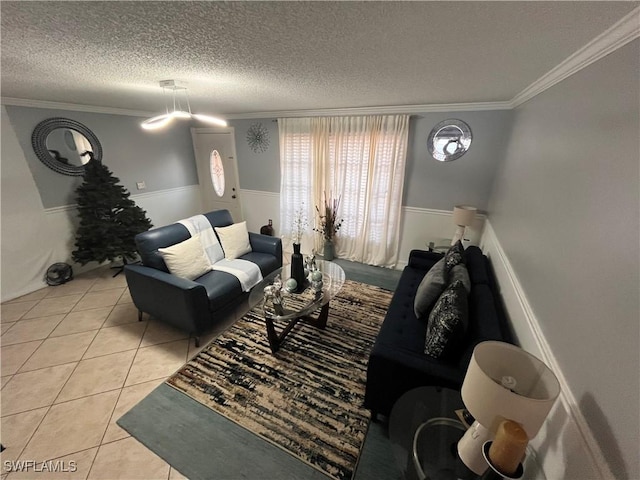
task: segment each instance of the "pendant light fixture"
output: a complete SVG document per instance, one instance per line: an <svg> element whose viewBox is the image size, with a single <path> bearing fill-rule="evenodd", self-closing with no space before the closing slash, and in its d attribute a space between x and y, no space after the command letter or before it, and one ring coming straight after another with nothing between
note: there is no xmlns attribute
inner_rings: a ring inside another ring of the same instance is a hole
<svg viewBox="0 0 640 480"><path fill-rule="evenodd" d="M159 129L168 125L175 119L195 119L207 123L220 126L227 126L227 122L222 119L208 115L192 113L187 92L186 82L182 82L175 80L165 80L160 82L160 86L163 90L165 98L166 113L145 120L141 125L143 129L150 130ZM170 110L170 102L167 100L170 95L172 102L172 110ZM167 93L169 90L171 94Z"/></svg>

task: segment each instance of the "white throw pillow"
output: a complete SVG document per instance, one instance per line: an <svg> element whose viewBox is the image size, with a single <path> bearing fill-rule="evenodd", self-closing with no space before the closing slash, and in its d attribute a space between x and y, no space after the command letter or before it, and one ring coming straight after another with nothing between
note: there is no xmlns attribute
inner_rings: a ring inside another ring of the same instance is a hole
<svg viewBox="0 0 640 480"><path fill-rule="evenodd" d="M170 272L174 275L192 280L201 276L211 270L211 266L200 241L200 235L198 234L182 242L166 248L159 248L158 250L162 256Z"/></svg>
<svg viewBox="0 0 640 480"><path fill-rule="evenodd" d="M225 227L215 227L215 230L218 235L221 244L225 254L225 258L230 260L235 259L243 255L252 251L252 249L249 241L249 237L245 221Z"/></svg>

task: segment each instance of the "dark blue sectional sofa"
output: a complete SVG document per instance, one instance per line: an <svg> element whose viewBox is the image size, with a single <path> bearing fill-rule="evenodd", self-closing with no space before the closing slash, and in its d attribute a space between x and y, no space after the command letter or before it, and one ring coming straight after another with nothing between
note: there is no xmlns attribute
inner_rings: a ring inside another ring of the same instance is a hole
<svg viewBox="0 0 640 480"><path fill-rule="evenodd" d="M442 254L414 249L400 279L384 321L369 358L364 406L372 411L374 420L378 413L388 416L394 404L402 394L416 387L431 385L460 390L475 345L484 340L498 340L512 343L513 339L498 292L496 282L489 261L478 247L470 246L463 252L472 287L468 297L469 322L463 346L453 359L436 359L424 354L427 320L415 318L414 301L418 287L429 269L442 258Z"/></svg>

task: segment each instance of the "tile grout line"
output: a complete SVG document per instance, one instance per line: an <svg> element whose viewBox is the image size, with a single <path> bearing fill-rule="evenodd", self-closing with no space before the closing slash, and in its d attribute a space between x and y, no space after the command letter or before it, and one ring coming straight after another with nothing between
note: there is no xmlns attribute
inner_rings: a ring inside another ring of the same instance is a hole
<svg viewBox="0 0 640 480"><path fill-rule="evenodd" d="M87 359L83 358L86 353L94 342L99 332L107 328L118 327L125 324L114 325L111 327L105 327L106 322L117 306L129 304L133 302L127 302L119 303L128 292L128 286L123 287L123 291L116 301L111 307L104 320L97 329L92 329L81 332L74 332L53 337L52 335L56 328L67 318L69 314L74 313L73 309L84 299L88 293L93 293L109 290L111 289L98 290L94 292L90 291L99 279L95 279L89 289L82 294L76 303L74 303L70 311L65 313L47 336L42 339L31 340L24 342L19 342L11 345L17 345L34 341L40 341L40 343L31 355L22 362L15 373L6 375L10 377L5 386L11 382L14 377L40 348L45 341L54 338L60 338L74 334L90 332L95 330L96 333L87 347L83 352L79 360L40 368L28 371L33 372L43 369L68 364L75 363L74 367L51 404L43 407L47 409L42 418L36 426L33 433L26 441L17 458L24 454L25 450L41 427L44 420L50 412L54 405L61 405L69 402L118 390L118 394L112 411L99 444L73 452L68 453L55 458L60 458L96 448L96 452L92 460L87 474L87 478L93 469L100 447L110 443L114 443L123 439L114 440L109 442L104 442L105 437L110 425L118 403L124 390L126 381L130 374L136 357L138 353L142 348L146 348L184 340L184 338L162 341L144 346L142 345L145 335L149 332L150 324L150 316L147 320L139 340L137 347L119 352L112 352ZM79 397L55 404L62 392L78 368L80 362L115 354L127 352L135 350L135 354L127 372L123 385L120 387ZM60 314L45 315L31 319L25 319L24 316L41 304L42 300L49 298L59 298L67 295L61 295L58 297L49 297L45 295L34 304L32 308L28 310L15 321L4 333L10 331L18 321L26 321L44 318ZM184 365L189 360L190 338L186 338L187 341ZM170 479L173 468L166 461L168 468L167 478ZM42 406L22 412L18 412L14 415L25 413L29 411L42 409ZM151 379L144 382L136 383L128 386L133 386L160 379ZM100 309L105 307L95 307L86 310ZM167 377L165 376L160 378L164 381ZM69 295L74 295L77 293L71 293Z"/></svg>
<svg viewBox="0 0 640 480"><path fill-rule="evenodd" d="M47 410L36 427L33 432L29 437L24 446L20 451L20 452L16 458L20 458L20 457L24 452L27 447L38 431L44 420L51 410L55 402L66 385L73 374L76 370L79 364L82 359L82 357L86 352L86 348L85 350L80 358L77 362L71 373L63 384L60 390L54 399L52 403L48 406ZM8 384L12 381L15 376L31 357L37 352L44 342L44 341L50 337L48 335L25 361L18 369L12 378L6 383ZM70 311L65 315L61 321L63 321L66 317L82 298L84 298L85 292L80 298L74 305ZM47 297L46 296L35 304L34 307L39 304L41 300ZM89 345L93 342L93 338L92 341ZM42 367L45 368L50 368L48 367ZM87 345L87 350L89 347ZM38 408L43 408L42 406ZM36 369L35 371L40 369ZM106 322L106 317L105 320ZM95 340L95 335L94 338ZM56 338L58 337L53 337ZM73 362L68 362L71 363ZM60 364L63 365L65 364ZM22 413L24 412L19 412Z"/></svg>
<svg viewBox="0 0 640 480"><path fill-rule="evenodd" d="M43 342L50 338L50 336L60 323L65 319L68 314L64 314L63 318L58 322L47 336L42 338L37 338L30 340L23 341L17 342L11 344L7 344L6 346L20 345L21 344L42 340ZM26 319L15 322L15 323L24 322L34 321L48 318L49 317L54 317L58 315L63 315L63 314L55 314L41 317L37 317L32 319ZM1 342L2 336L3 338L10 329L4 333L0 336L0 342L3 346L5 344ZM53 338L59 338L57 337L51 337ZM77 333L82 333L81 331Z"/></svg>
<svg viewBox="0 0 640 480"><path fill-rule="evenodd" d="M105 437L121 396L122 392L125 387L127 379L129 376L139 350L140 350L140 346L145 334L149 327L149 318L147 318L145 327L140 338L136 352L133 357L133 358L123 382L123 384L117 397L112 411L110 415L106 426L99 443L98 449L89 469L87 476L87 478L91 475L91 471L92 471L101 448L103 444L104 445L112 442L103 443Z"/></svg>
<svg viewBox="0 0 640 480"><path fill-rule="evenodd" d="M104 431L100 441L101 446L103 441L116 408L121 396L122 392L126 385L126 382L131 372L134 363L138 353L140 349L140 345L149 326L149 319L147 319L146 324L139 341L138 346L131 362L128 369L121 388L119 393L108 421L107 426Z"/></svg>
<svg viewBox="0 0 640 480"><path fill-rule="evenodd" d="M82 356L81 355L80 360L76 361L74 367L70 374L67 378L56 396L48 407L47 410L29 438L22 449L21 448L20 454L15 458L20 458L24 453L25 450L32 440L36 434L55 403L55 401L59 396L62 391L77 368L81 360ZM44 340L39 347L34 351L32 355L41 347L44 342ZM84 296L83 294L78 301L79 302ZM83 356L86 351L86 349L83 353ZM23 364L20 368L21 368L25 365ZM63 319L66 318L66 314ZM77 305L77 303L73 306Z"/></svg>

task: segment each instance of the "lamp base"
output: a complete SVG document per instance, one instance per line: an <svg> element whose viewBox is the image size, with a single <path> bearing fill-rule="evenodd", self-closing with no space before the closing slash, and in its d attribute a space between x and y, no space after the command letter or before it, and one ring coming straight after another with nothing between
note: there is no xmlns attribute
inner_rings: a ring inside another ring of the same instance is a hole
<svg viewBox="0 0 640 480"><path fill-rule="evenodd" d="M501 472L494 466L489 457L489 450L492 443L491 441L486 441L482 447L482 454L488 468L480 478L480 480L500 480L504 479L513 480L517 480L522 478L524 473L524 468L522 463L519 463L516 472L508 475Z"/></svg>
<svg viewBox="0 0 640 480"><path fill-rule="evenodd" d="M458 240L463 240L465 230L465 226L458 225L451 241L451 245L455 245L456 244Z"/></svg>
<svg viewBox="0 0 640 480"><path fill-rule="evenodd" d="M490 430L481 425L477 420L471 426L465 433L457 445L458 454L465 466L477 475L481 475L487 470L488 465L483 456L482 451L482 445L486 442L492 439L493 435Z"/></svg>

